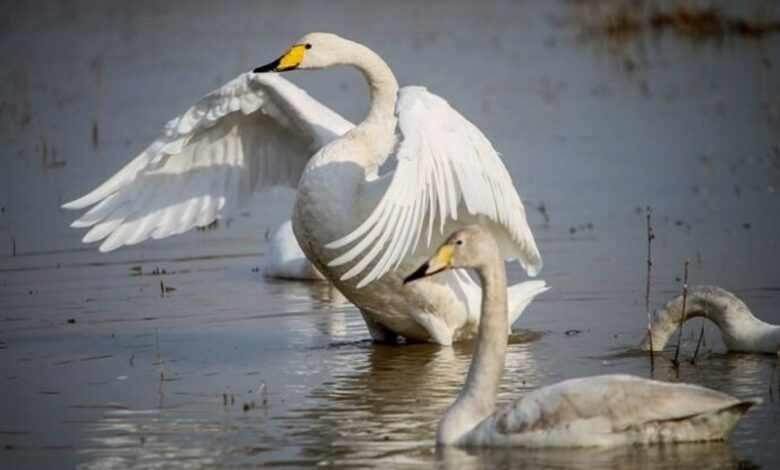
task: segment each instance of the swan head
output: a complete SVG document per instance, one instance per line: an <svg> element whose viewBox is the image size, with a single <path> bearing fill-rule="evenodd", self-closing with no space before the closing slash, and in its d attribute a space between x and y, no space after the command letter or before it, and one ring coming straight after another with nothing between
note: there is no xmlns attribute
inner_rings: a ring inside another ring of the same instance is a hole
<svg viewBox="0 0 780 470"><path fill-rule="evenodd" d="M331 33L312 32L306 35L293 44L281 57L271 63L255 68L253 73L274 72L281 72L293 70L314 69L319 69L336 65L343 63L345 58L346 45L351 42Z"/></svg>
<svg viewBox="0 0 780 470"><path fill-rule="evenodd" d="M422 266L403 280L406 283L450 269L469 268L481 269L500 261L499 249L493 237L488 230L478 225L470 225L453 233Z"/></svg>

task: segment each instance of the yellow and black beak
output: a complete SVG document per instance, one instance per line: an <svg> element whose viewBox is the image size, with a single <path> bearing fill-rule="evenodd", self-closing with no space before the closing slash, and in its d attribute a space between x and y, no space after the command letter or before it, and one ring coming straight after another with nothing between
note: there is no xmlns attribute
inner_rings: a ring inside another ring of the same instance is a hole
<svg viewBox="0 0 780 470"><path fill-rule="evenodd" d="M434 255L414 272L404 279L404 284L405 284L418 279L436 274L449 268L454 254L454 246L450 244L443 244Z"/></svg>
<svg viewBox="0 0 780 470"><path fill-rule="evenodd" d="M278 59L266 65L258 67L253 70L254 73L275 72L281 72L295 69L299 66L303 59L305 51L308 48L303 44L295 44L287 52Z"/></svg>

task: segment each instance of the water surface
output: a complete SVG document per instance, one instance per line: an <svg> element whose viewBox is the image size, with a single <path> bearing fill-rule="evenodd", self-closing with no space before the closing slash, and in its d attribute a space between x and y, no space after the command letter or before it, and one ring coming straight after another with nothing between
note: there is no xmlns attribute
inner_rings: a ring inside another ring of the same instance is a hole
<svg viewBox="0 0 780 470"><path fill-rule="evenodd" d="M650 374L648 357L634 350L644 331L645 207L652 206L655 233L651 301L655 308L680 291L684 260L690 260L690 284L717 284L735 292L764 320L780 324L780 132L780 44L777 36L701 38L695 41L669 32L614 38L595 33L590 22L605 15L592 2L396 4L385 2L230 2L77 2L4 5L0 8L0 84L2 88L0 262L0 467L13 468L307 467L575 468L779 467L780 376L774 356L726 354L718 333L707 327L706 342L696 366L689 363L700 325L694 322L683 335L681 370L670 368L670 351L658 358L655 378L693 382L739 396L763 398L724 443L603 450L436 452L433 439L437 418L457 393L470 360L470 343L448 348L425 344L390 346L372 344L358 312L325 284L268 281L257 273L267 230L288 216L293 196L282 189L258 196L243 211L216 228L103 254L78 242L82 234L67 227L76 214L59 210L59 204L82 194L122 166L157 135L162 124L206 92L241 72L277 57L286 46L308 30L331 30L368 44L386 58L403 84L427 85L484 130L503 157L523 198L546 265L541 277L554 288L532 304L515 326L500 396L502 404L540 386L568 378L604 373ZM359 120L367 105L365 86L352 70L287 75L352 120ZM733 14L778 16L773 3L751 2ZM509 265L511 282L524 279L518 265Z"/></svg>

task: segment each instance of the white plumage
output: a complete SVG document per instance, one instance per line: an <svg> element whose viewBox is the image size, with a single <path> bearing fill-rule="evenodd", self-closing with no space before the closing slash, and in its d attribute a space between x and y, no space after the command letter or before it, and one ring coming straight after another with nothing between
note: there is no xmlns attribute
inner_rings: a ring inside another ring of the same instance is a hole
<svg viewBox="0 0 780 470"><path fill-rule="evenodd" d="M663 382L622 374L611 374L567 380L530 392L507 407L491 415L463 438L461 445L544 447L607 447L619 445L650 444L703 441L724 439L746 410L758 401L743 401L723 393L692 384Z"/></svg>
<svg viewBox="0 0 780 470"><path fill-rule="evenodd" d="M724 439L746 410L761 400L742 401L726 394L691 384L662 382L626 375L613 374L568 380L530 392L504 409L495 410L496 397L503 372L507 347L506 320L507 316L506 275L498 246L490 233L480 226L474 225L455 232L428 261L406 279L408 283L450 269L474 268L480 278L484 294L479 330L467 378L458 398L444 413L437 431L437 443L444 445L473 446L575 447L686 442Z"/></svg>
<svg viewBox="0 0 780 470"><path fill-rule="evenodd" d="M180 116L168 122L163 135L121 170L92 192L62 206L68 209L79 209L96 205L72 224L74 228L92 227L81 241L88 243L103 240L99 251L107 252L125 245L132 245L150 238L163 238L206 225L228 214L255 190L277 185L295 188L310 155L354 126L291 83L277 75L245 73L206 96Z"/></svg>
<svg viewBox="0 0 780 470"><path fill-rule="evenodd" d="M306 258L351 301L359 307L374 339L393 339L398 333L410 339L448 343L476 332L480 289L466 272L455 272L411 286L402 286L401 273L419 263L428 247L443 240L443 234L471 222L489 227L507 260L518 260L530 276L538 273L543 264L511 177L487 138L444 100L421 87L400 88L386 63L367 47L329 33L311 33L300 40L282 58L255 72L321 68L339 65L355 66L366 78L371 92L371 107L365 119L356 127L278 75L244 74L208 95L166 126L165 135L95 191L63 207L75 209L96 205L74 223L74 227L91 227L84 242L103 240L101 251L177 234L225 216L252 192L276 184L298 188L291 226ZM510 287L510 321L514 321L534 296L546 289L543 281ZM397 159L396 169L379 176L379 167L391 156Z"/></svg>
<svg viewBox="0 0 780 470"><path fill-rule="evenodd" d="M713 322L718 328L729 351L780 354L780 325L773 325L756 318L744 302L727 290L716 286L696 286L689 289L683 314L683 293L669 300L662 308L653 314L649 332L642 341L640 348L649 352L651 336L654 351L662 350L674 332L686 321L695 317L703 317Z"/></svg>
<svg viewBox="0 0 780 470"><path fill-rule="evenodd" d="M293 233L291 221L284 222L267 237L267 247L262 260L261 269L263 275L270 278L297 280L322 280L326 278L306 258L296 240Z"/></svg>
<svg viewBox="0 0 780 470"><path fill-rule="evenodd" d="M504 255L509 259L518 259L531 276L537 275L541 268L541 259L525 217L524 207L514 187L510 176L491 144L479 130L449 106L447 102L422 87L406 87L400 90L397 107L398 127L401 138L395 154L398 164L388 188L372 213L360 226L348 235L327 245L328 248L340 248L360 239L354 247L328 264L336 267L364 255L341 279L346 280L358 275L371 265L371 269L358 284L360 288L396 268L404 258L415 251L421 239L429 246L435 229L441 234L449 221L473 222L475 217L483 217L484 221L494 225L493 229L504 243Z"/></svg>

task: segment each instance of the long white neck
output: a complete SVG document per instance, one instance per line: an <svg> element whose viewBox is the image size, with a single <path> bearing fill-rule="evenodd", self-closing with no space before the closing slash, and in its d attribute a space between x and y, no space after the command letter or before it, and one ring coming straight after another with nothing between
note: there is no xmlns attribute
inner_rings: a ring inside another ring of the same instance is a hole
<svg viewBox="0 0 780 470"><path fill-rule="evenodd" d="M454 444L493 412L503 371L507 347L507 288L506 273L502 263L497 260L477 270L481 280L483 289L482 304L482 313L472 359L465 384L458 398L445 412L439 424L437 435L437 443L445 445Z"/></svg>
<svg viewBox="0 0 780 470"><path fill-rule="evenodd" d="M354 55L352 65L359 70L366 80L369 86L371 99L370 109L367 115L358 127L375 127L388 128L393 132L395 128L395 109L399 87L396 78L387 63L377 54L367 47L357 43L353 43Z"/></svg>
<svg viewBox="0 0 780 470"><path fill-rule="evenodd" d="M716 286L697 286L689 290L686 301L684 322L691 318L703 316L714 322L719 327L726 347L732 351L759 352L776 353L780 347L780 326L772 325L757 319L743 302L730 292ZM661 350L679 326L682 313L682 295L679 295L665 304L652 318L651 331L654 350ZM639 347L649 351L650 343L648 334Z"/></svg>
<svg viewBox="0 0 780 470"><path fill-rule="evenodd" d="M363 121L342 138L345 143L358 145L359 151L338 155L332 155L331 158L346 158L352 160L356 160L369 171L375 170L389 155L395 143L395 131L396 123L395 108L398 97L399 86L395 77L387 63L377 54L366 46L343 38L343 57L340 64L355 67L363 75L367 82L370 90L370 109Z"/></svg>

